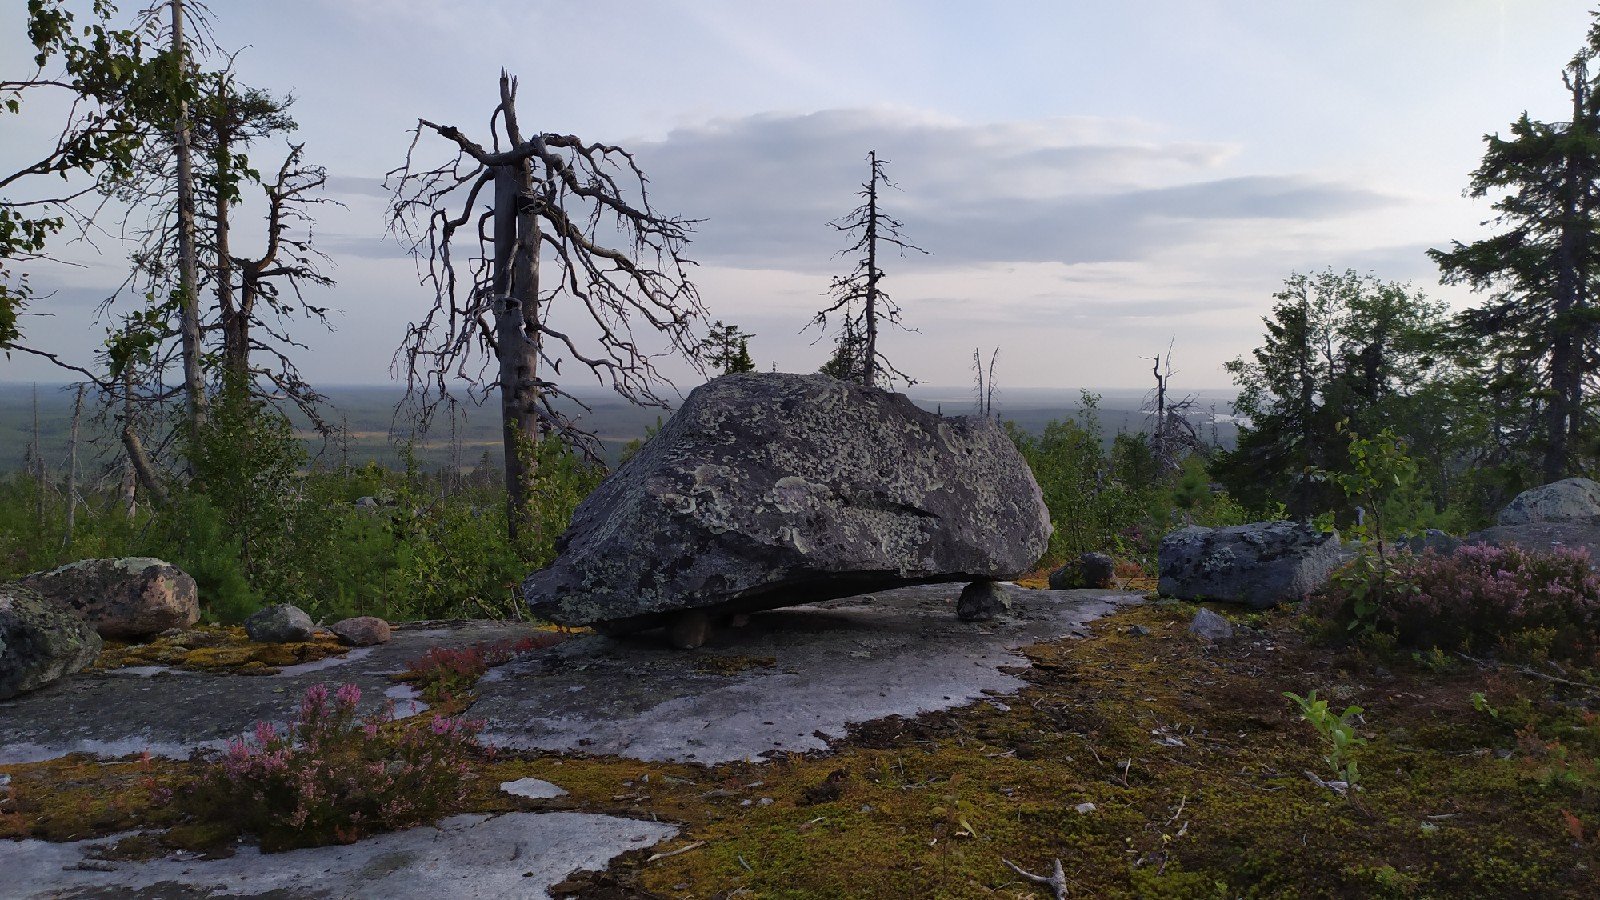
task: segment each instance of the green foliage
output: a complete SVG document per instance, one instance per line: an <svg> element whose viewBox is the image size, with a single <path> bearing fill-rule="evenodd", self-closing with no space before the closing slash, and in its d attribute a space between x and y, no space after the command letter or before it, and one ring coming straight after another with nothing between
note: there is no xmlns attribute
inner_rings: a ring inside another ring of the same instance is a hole
<svg viewBox="0 0 1600 900"><path fill-rule="evenodd" d="M1195 456L1184 460L1174 478L1161 475L1144 434L1118 434L1107 447L1098 418L1099 395L1083 392L1079 419L1049 422L1039 435L1030 434L1007 422L1006 429L1040 485L1054 527L1047 559L1058 562L1073 559L1086 552L1108 552L1139 561L1151 569L1160 538L1180 524L1229 525L1247 521L1244 510L1225 494L1212 491L1205 458Z"/></svg>
<svg viewBox="0 0 1600 900"><path fill-rule="evenodd" d="M748 340L755 335L743 332L738 326L726 324L719 319L712 324L710 334L700 343L700 357L722 374L753 372L756 366L748 351Z"/></svg>
<svg viewBox="0 0 1600 900"><path fill-rule="evenodd" d="M1348 706L1342 713L1334 714L1325 699L1318 699L1316 690L1312 690L1307 696L1302 697L1292 692L1284 692L1284 696L1296 705L1303 719L1309 722L1323 740L1327 751L1324 757L1337 779L1345 782L1347 786L1346 795L1352 797L1357 788L1359 776L1358 764L1349 757L1354 748L1365 743L1365 739L1355 734L1354 723L1364 710L1358 705Z"/></svg>
<svg viewBox="0 0 1600 900"><path fill-rule="evenodd" d="M1382 282L1374 277L1328 271L1312 276L1293 274L1278 295L1271 316L1265 319L1265 343L1249 359L1237 358L1226 366L1241 390L1234 409L1250 422L1242 427L1237 448L1222 458L1216 472L1233 494L1255 509L1286 499L1289 515L1304 519L1333 506L1338 497L1334 484L1306 479L1307 471L1348 472L1347 456L1340 452L1340 423L1366 435L1390 428L1426 453L1427 488L1437 493L1455 451L1450 439L1448 397L1438 383L1443 372L1438 348L1446 331L1445 307L1405 285Z"/></svg>

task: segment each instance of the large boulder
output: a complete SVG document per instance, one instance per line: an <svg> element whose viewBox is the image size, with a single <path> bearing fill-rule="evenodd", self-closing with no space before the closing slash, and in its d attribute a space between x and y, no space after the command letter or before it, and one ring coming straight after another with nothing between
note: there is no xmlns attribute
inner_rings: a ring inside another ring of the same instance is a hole
<svg viewBox="0 0 1600 900"><path fill-rule="evenodd" d="M49 599L70 606L91 623L102 637L117 639L138 639L150 637L172 628L187 628L197 623L201 617L195 580L180 569L159 559L134 557L117 559L88 559L24 577L20 583Z"/></svg>
<svg viewBox="0 0 1600 900"><path fill-rule="evenodd" d="M1467 535L1462 542L1466 544L1486 544L1499 547L1518 546L1527 551L1549 552L1559 547L1588 550L1592 564L1600 564L1600 526L1578 521L1562 522L1535 522L1521 525L1493 526Z"/></svg>
<svg viewBox="0 0 1600 900"><path fill-rule="evenodd" d="M48 599L26 587L14 583L0 585L0 701L37 688L64 675L79 671L93 662L102 648L102 640L91 625L71 609Z"/></svg>
<svg viewBox="0 0 1600 900"><path fill-rule="evenodd" d="M1589 524L1600 523L1600 484L1587 478L1573 477L1525 491L1515 497L1497 516L1497 526L1517 526L1546 522L1581 522Z"/></svg>
<svg viewBox="0 0 1600 900"><path fill-rule="evenodd" d="M1327 582L1329 576L1342 560L1338 535L1319 531L1307 523L1276 521L1221 528L1189 527L1168 534L1159 548L1160 594L1190 601L1209 600L1239 603L1263 610L1281 603L1302 600Z"/></svg>
<svg viewBox="0 0 1600 900"><path fill-rule="evenodd" d="M695 390L656 436L580 504L558 546L558 560L525 580L524 595L535 614L567 626L604 623L617 630L662 624L665 614L692 609L736 613L827 599L917 583L1008 580L1028 570L1045 551L1050 530L1047 508L1030 470L1000 426L985 417L948 418L917 408L907 397L818 375L754 374L725 375Z"/></svg>

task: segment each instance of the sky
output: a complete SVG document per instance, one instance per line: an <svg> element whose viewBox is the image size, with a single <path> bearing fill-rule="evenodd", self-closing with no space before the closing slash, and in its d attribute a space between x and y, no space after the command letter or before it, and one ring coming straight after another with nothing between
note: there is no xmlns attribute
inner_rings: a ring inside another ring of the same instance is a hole
<svg viewBox="0 0 1600 900"><path fill-rule="evenodd" d="M687 255L710 317L742 326L761 370L812 371L828 357L829 338L801 329L824 304L831 276L848 270L844 238L827 223L852 210L873 149L897 186L882 202L928 255L888 256L884 283L915 332L889 331L882 340L890 360L922 384L967 384L973 349L999 350L999 387L1148 387L1151 356L1171 352L1175 390L1227 388L1226 361L1259 346L1274 292L1292 272L1350 269L1408 283L1461 309L1478 298L1439 283L1426 249L1484 237L1490 202L1462 196L1489 132L1502 131L1523 111L1544 120L1563 119L1562 67L1583 44L1591 6L1575 0L1445 0L1028 2L676 0L210 0L216 44L234 50L242 82L292 96L307 159L328 168L331 205L318 209L317 244L333 258L336 287L313 298L333 308L331 333L300 325L298 362L312 384L384 384L406 327L433 303L404 247L386 233L384 173L402 163L419 116L485 139L501 67L519 76L522 127L620 144L636 152L657 210L700 221ZM22 322L29 342L86 362L105 334L94 310L126 273L126 249L106 235L54 248L70 265L37 264L29 271L36 287L56 292ZM59 110L43 102L0 121L0 168L19 163L59 125ZM25 52L19 1L0 8L0 78L14 76ZM0 362L0 381L65 380L45 364L18 356ZM444 140L424 134L419 159L449 159ZM662 366L682 389L701 380L682 364ZM257 146L252 159L275 166L282 144Z"/></svg>

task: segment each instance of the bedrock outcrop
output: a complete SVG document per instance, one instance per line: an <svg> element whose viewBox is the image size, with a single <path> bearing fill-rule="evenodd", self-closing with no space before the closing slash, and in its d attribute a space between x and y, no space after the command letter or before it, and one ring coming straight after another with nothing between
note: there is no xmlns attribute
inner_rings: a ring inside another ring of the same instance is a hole
<svg viewBox="0 0 1600 900"><path fill-rule="evenodd" d="M559 544L557 562L527 578L523 593L535 614L566 625L604 624L624 630L662 624L669 614L690 610L742 612L823 600L918 583L1008 580L1028 570L1044 552L1050 532L1048 513L1030 470L1002 429L988 418L945 417L920 409L902 395L842 382L825 375L752 374L725 375L695 390L656 436L580 504Z"/></svg>

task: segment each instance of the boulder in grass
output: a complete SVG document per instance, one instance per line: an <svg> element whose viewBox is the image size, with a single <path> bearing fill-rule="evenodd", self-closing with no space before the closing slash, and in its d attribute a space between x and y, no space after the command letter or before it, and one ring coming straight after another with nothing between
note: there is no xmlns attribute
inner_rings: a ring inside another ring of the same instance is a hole
<svg viewBox="0 0 1600 900"><path fill-rule="evenodd" d="M81 670L93 662L102 648L102 639L92 626L74 610L46 598L30 588L14 583L0 585L0 701L36 689L65 675Z"/></svg>
<svg viewBox="0 0 1600 900"><path fill-rule="evenodd" d="M358 647L370 646L388 643L391 638L391 626L383 619L371 616L360 616L345 619L335 623L329 629L345 644Z"/></svg>
<svg viewBox="0 0 1600 900"><path fill-rule="evenodd" d="M1519 526L1540 523L1571 523L1600 524L1600 484L1587 478L1573 477L1525 491L1515 497L1497 516L1496 526Z"/></svg>
<svg viewBox="0 0 1600 900"><path fill-rule="evenodd" d="M1048 583L1051 590L1090 589L1105 589L1113 586L1115 577L1115 562L1108 554L1091 552L1083 554L1077 561L1065 564L1051 572L1048 577Z"/></svg>
<svg viewBox="0 0 1600 900"><path fill-rule="evenodd" d="M580 504L559 543L556 563L528 577L523 592L535 615L566 625L598 625L614 631L653 627L691 609L731 614L835 598L920 583L1009 580L1028 570L1044 552L1050 531L1048 513L1033 475L1002 428L986 417L944 417L919 408L904 396L819 375L750 373L723 376L695 390L662 430Z"/></svg>
<svg viewBox="0 0 1600 900"><path fill-rule="evenodd" d="M1190 601L1212 600L1244 604L1257 610L1302 600L1324 585L1343 559L1337 534L1322 532L1306 522L1274 521L1222 528L1191 526L1165 536L1159 549L1159 590L1162 595Z"/></svg>
<svg viewBox="0 0 1600 900"><path fill-rule="evenodd" d="M198 622L200 615L197 588L194 579L177 567L159 559L134 557L115 559L88 559L24 577L20 582L48 599L70 606L91 623L103 638L135 640L152 637L173 628L190 628Z"/></svg>
<svg viewBox="0 0 1600 900"><path fill-rule="evenodd" d="M245 628L250 640L266 643L283 643L312 641L316 626L305 612L290 604L279 604L266 607L251 615L245 622Z"/></svg>

